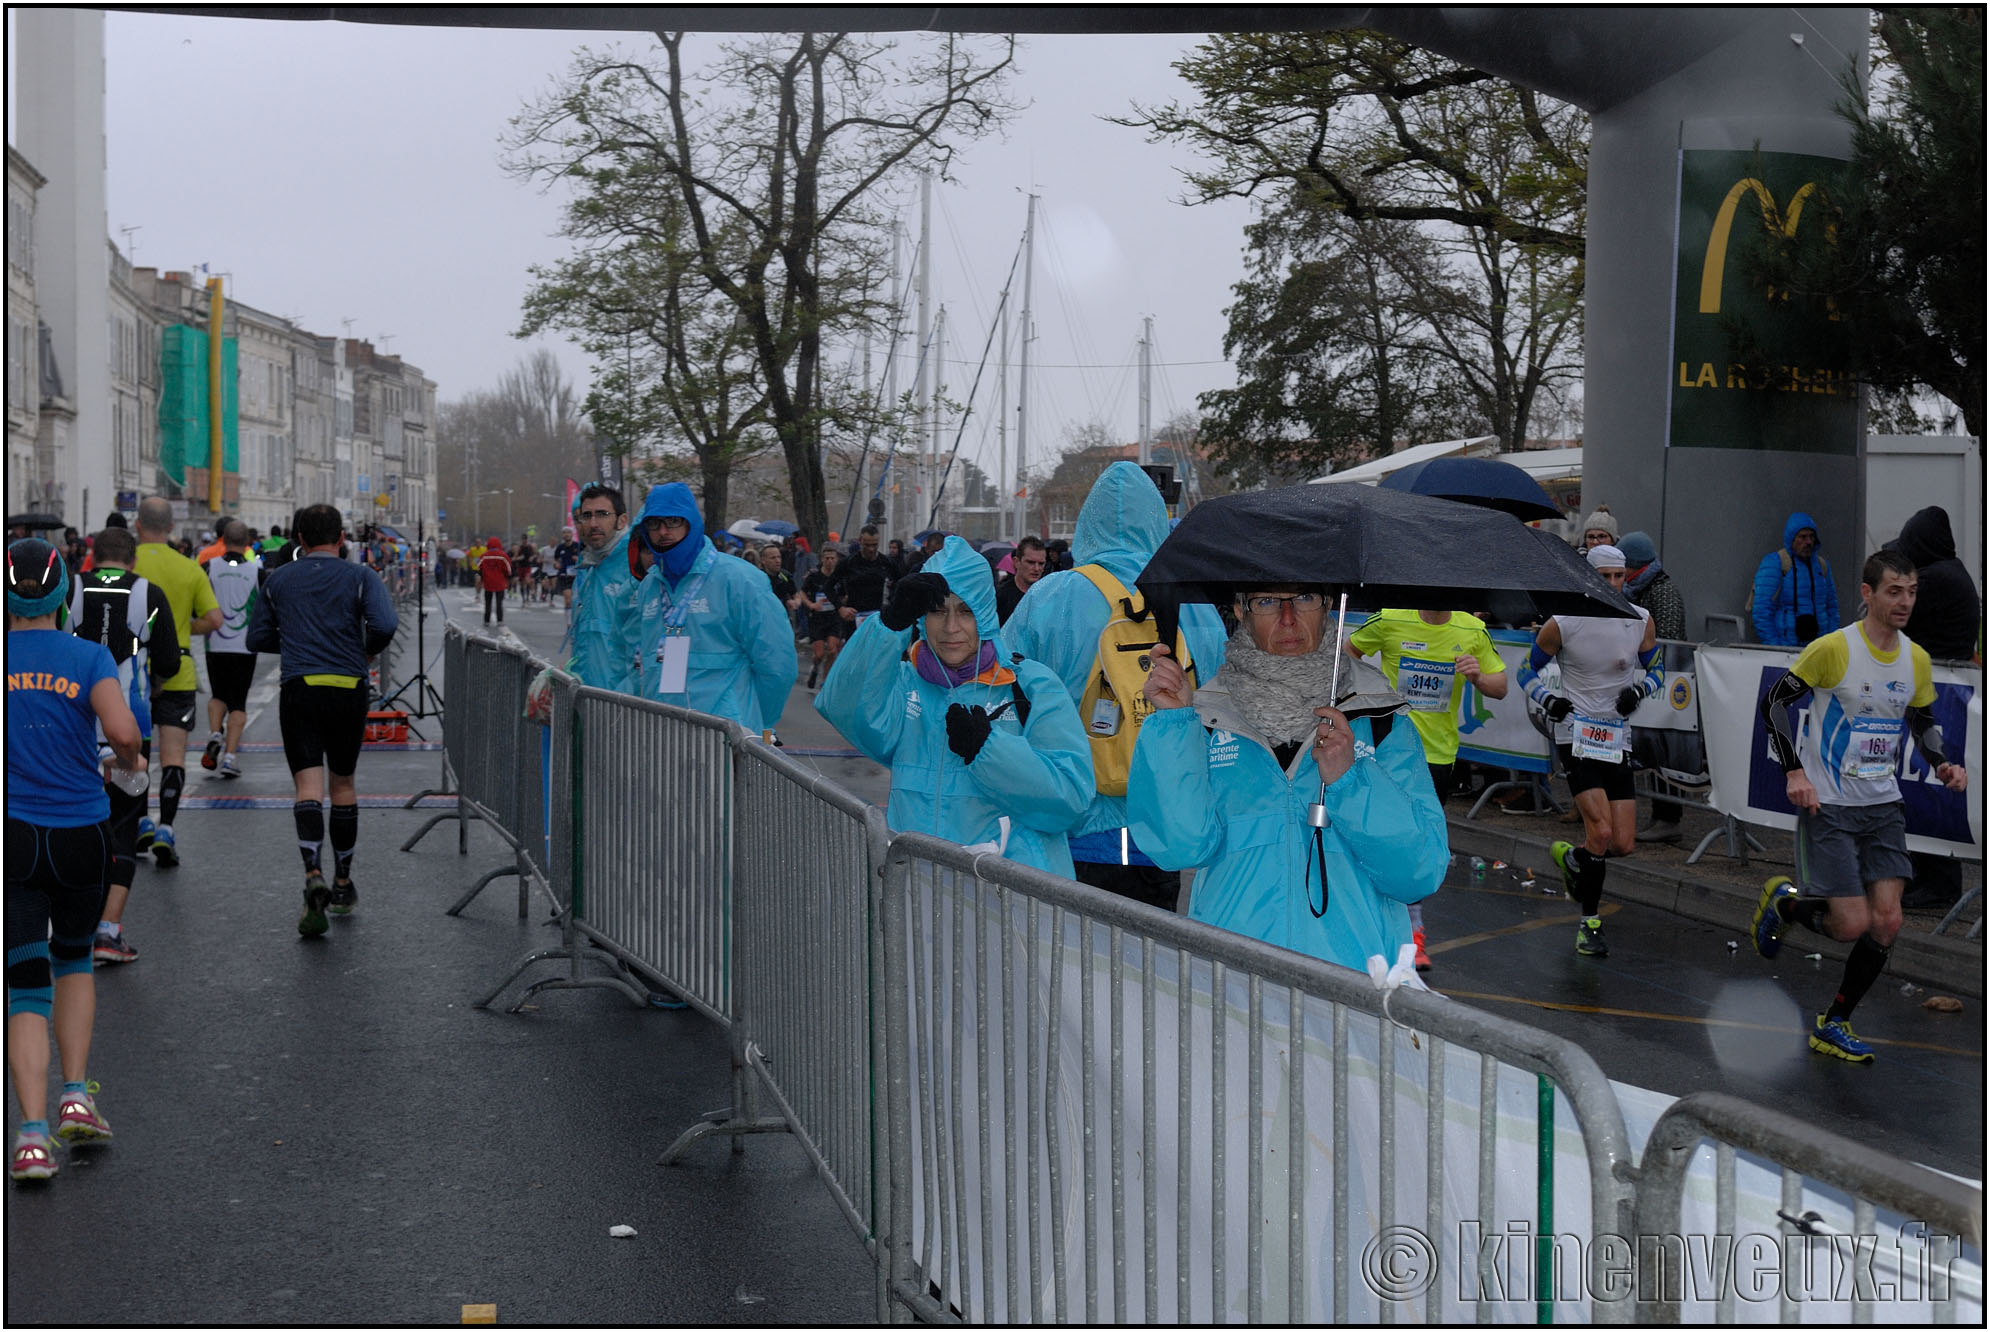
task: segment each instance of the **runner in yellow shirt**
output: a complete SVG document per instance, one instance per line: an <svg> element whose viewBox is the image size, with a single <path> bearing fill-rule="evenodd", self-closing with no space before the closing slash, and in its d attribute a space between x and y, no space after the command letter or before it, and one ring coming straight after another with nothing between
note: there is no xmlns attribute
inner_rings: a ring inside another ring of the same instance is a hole
<svg viewBox="0 0 1990 1332"><path fill-rule="evenodd" d="M199 680L189 647L192 634L209 634L222 625L222 613L206 573L196 562L170 548L174 518L169 500L154 496L140 503L135 528L139 544L132 570L163 590L168 600L182 653L179 672L162 683L156 683L150 705L158 744L160 815L156 826L148 830L141 820L139 848L142 855L148 839L158 865L163 868L179 864L173 826L185 780L184 760L188 736L195 723L195 706Z"/></svg>
<svg viewBox="0 0 1990 1332"><path fill-rule="evenodd" d="M1381 610L1350 637L1349 652L1357 658L1379 654L1381 668L1390 685L1411 702L1410 718L1422 742L1431 777L1440 802L1451 789L1459 743L1457 712L1458 682L1462 679L1491 699L1503 699L1508 688L1505 667L1480 619L1458 611ZM1418 970L1431 970L1420 906L1410 907Z"/></svg>

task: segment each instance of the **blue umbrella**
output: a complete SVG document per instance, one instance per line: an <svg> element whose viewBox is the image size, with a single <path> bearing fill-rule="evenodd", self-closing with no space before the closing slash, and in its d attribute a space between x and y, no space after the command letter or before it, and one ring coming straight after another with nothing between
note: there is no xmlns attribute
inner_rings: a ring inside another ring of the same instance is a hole
<svg viewBox="0 0 1990 1332"><path fill-rule="evenodd" d="M1398 470L1379 483L1383 488L1451 500L1510 513L1523 521L1564 517L1545 490L1525 470L1494 458L1450 457L1426 460Z"/></svg>
<svg viewBox="0 0 1990 1332"><path fill-rule="evenodd" d="M797 525L783 520L761 521L758 525L761 531L771 533L781 537L792 536L800 530Z"/></svg>

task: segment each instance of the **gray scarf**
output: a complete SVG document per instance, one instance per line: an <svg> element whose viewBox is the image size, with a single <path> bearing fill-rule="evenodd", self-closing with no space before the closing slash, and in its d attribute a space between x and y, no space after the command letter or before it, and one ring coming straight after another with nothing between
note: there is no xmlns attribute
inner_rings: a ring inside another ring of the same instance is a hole
<svg viewBox="0 0 1990 1332"><path fill-rule="evenodd" d="M1235 707L1264 740L1276 746L1309 737L1320 720L1312 710L1330 701L1335 661L1340 647L1331 616L1323 627L1322 642L1313 652L1300 657L1276 656L1256 646L1249 623L1242 623L1231 637L1220 674ZM1352 669L1342 662L1341 685L1343 694L1351 691Z"/></svg>

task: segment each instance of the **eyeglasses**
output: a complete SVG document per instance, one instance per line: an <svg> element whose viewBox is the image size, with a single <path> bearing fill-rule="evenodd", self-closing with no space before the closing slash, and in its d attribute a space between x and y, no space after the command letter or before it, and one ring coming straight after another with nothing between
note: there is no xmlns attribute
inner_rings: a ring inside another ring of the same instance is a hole
<svg viewBox="0 0 1990 1332"><path fill-rule="evenodd" d="M1283 607L1289 605L1296 614L1318 611L1324 606L1324 599L1320 594L1309 592L1285 596L1261 595L1247 598L1245 603L1248 610L1254 617L1269 618L1279 615Z"/></svg>

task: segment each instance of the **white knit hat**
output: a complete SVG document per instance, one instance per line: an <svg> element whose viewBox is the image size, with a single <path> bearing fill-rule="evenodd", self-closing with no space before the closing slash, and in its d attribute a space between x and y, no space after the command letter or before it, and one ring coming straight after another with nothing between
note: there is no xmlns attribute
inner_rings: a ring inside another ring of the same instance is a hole
<svg viewBox="0 0 1990 1332"><path fill-rule="evenodd" d="M1586 556L1591 567L1598 570L1614 569L1621 570L1627 568L1627 561L1623 551L1615 545L1606 544L1589 547Z"/></svg>

